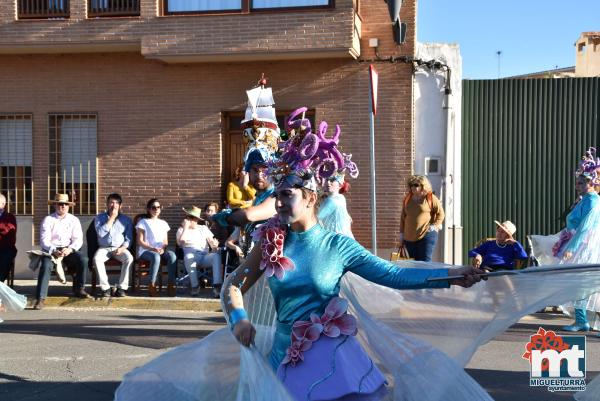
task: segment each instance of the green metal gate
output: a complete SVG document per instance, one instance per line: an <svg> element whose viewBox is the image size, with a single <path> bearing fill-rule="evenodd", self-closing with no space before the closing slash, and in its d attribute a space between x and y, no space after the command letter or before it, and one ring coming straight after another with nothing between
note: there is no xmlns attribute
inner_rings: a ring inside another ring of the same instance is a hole
<svg viewBox="0 0 600 401"><path fill-rule="evenodd" d="M464 253L482 238L496 235L493 220L512 220L517 226L517 239L525 246L527 234L548 234L558 232L562 227L561 215L575 199L574 175L579 159L587 148L600 146L600 78L567 78L563 79L536 79L464 80L462 106L462 217Z"/></svg>

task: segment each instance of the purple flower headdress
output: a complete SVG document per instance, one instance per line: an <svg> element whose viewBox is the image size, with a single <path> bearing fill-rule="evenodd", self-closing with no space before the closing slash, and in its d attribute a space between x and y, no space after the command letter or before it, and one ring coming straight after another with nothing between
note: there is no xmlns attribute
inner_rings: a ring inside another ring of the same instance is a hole
<svg viewBox="0 0 600 401"><path fill-rule="evenodd" d="M576 172L576 176L583 176L587 178L590 178L593 185L600 185L600 158L596 157L596 150L594 147L590 147L586 152L582 158L579 168Z"/></svg>
<svg viewBox="0 0 600 401"><path fill-rule="evenodd" d="M330 138L326 137L328 125L324 120L320 123L317 133L313 133L310 121L304 117L307 107L302 107L291 113L285 120L285 130L287 134L287 140L280 145L281 156L278 160L269 164L269 174L275 185L279 186L285 182L295 187L306 188L313 191L317 191L317 184L321 184L332 176L346 174L355 179L359 172L355 163L351 161L352 155L342 153L338 148L341 131L340 126L336 125L335 134Z"/></svg>

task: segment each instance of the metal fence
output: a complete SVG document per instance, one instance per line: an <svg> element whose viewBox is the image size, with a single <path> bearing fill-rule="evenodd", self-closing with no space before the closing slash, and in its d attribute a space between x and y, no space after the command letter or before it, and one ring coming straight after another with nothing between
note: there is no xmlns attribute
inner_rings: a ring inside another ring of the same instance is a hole
<svg viewBox="0 0 600 401"><path fill-rule="evenodd" d="M494 220L512 220L517 226L517 239L525 245L527 234L548 234L558 232L565 223L561 217L576 198L574 187L574 174L580 158L589 146L600 146L600 78L566 78L562 79L533 79L463 80L462 122L463 170L462 207L464 257L469 248L481 239L495 234Z"/></svg>

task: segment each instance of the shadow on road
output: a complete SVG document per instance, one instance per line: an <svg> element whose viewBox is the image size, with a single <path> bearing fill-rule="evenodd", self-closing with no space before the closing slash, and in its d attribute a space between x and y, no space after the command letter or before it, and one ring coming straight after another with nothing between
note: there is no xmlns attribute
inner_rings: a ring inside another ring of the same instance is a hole
<svg viewBox="0 0 600 401"><path fill-rule="evenodd" d="M112 401L114 397L114 392L120 383L111 381L103 382L36 382L24 380L11 381L13 382L3 383L0 387L0 399L5 400L34 401L68 401L76 399L90 401Z"/></svg>
<svg viewBox="0 0 600 401"><path fill-rule="evenodd" d="M182 321L205 322L210 322L225 325L225 319L221 313L217 316L188 317L178 316L166 316L158 315L154 316L150 315L121 315L122 319L137 320L163 320Z"/></svg>
<svg viewBox="0 0 600 401"><path fill-rule="evenodd" d="M197 319L193 322L128 322L121 320L115 320L97 321L92 324L88 324L66 319L53 319L49 320L23 320L12 322L6 322L2 324L2 333L37 335L56 337L76 338L116 343L154 349L164 349L176 346L202 338L214 331L215 327L202 328L202 322ZM189 326L189 329L175 329L170 326Z"/></svg>

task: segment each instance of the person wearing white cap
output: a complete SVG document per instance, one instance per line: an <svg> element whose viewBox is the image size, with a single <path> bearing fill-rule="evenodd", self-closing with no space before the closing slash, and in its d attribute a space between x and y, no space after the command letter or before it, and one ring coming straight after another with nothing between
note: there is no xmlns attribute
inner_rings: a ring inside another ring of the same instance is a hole
<svg viewBox="0 0 600 401"><path fill-rule="evenodd" d="M469 251L468 256L473 258L473 265L476 267L482 266L487 270L511 270L515 268L515 262L520 259L527 259L527 254L521 244L512 237L516 231L516 227L512 222L507 220L502 223L498 221L493 221L497 226L495 239L486 241L477 247Z"/></svg>

